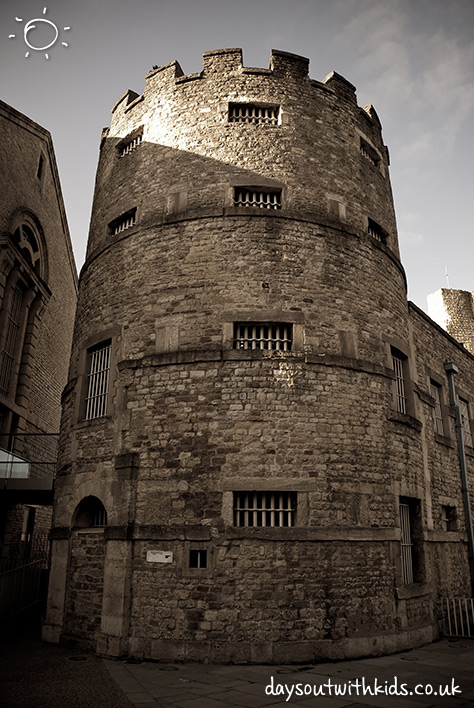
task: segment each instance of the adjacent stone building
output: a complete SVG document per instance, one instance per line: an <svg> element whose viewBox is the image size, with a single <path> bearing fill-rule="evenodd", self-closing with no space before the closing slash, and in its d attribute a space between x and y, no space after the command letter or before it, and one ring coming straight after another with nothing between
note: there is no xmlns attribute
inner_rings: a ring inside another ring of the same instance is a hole
<svg viewBox="0 0 474 708"><path fill-rule="evenodd" d="M128 90L113 107L111 126L103 132L86 262L82 270L69 380L65 390L52 546L53 561L45 639L83 644L105 655L155 659L230 662L307 661L391 652L431 641L436 635L439 597L470 594L466 528L452 406L449 402L445 362L458 366L456 383L466 404L465 435L470 480L474 469L470 414L474 399L474 358L406 298L406 278L400 259L386 148L375 108L358 106L354 86L333 71L322 82L309 79L307 59L280 51L271 52L269 69L243 67L240 49L205 52L202 72L184 76L177 61L149 72L143 96Z"/></svg>
<svg viewBox="0 0 474 708"><path fill-rule="evenodd" d="M443 288L428 296L427 300L428 304L428 312L429 316L457 340L461 343L472 353L474 353L474 309L473 292L465 291L457 289Z"/></svg>
<svg viewBox="0 0 474 708"><path fill-rule="evenodd" d="M77 278L52 142L49 132L5 103L0 102L0 130L2 137L0 156L0 522L0 569L29 560L38 551L47 555L53 496L53 482L61 408L61 394L67 379L77 292Z"/></svg>

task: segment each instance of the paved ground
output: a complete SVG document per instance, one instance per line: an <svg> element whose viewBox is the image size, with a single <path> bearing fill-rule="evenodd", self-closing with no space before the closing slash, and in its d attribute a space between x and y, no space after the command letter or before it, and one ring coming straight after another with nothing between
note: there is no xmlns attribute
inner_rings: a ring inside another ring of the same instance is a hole
<svg viewBox="0 0 474 708"><path fill-rule="evenodd" d="M338 663L327 663L310 666L224 666L141 663L104 660L69 649L41 643L39 636L39 621L30 618L12 628L0 628L0 708L7 708L164 708L279 708L293 704L318 708L445 708L474 708L474 640L445 640L423 648L392 656ZM439 696L439 685L451 688L453 683L462 692L448 698ZM372 695L376 681L385 692L408 690L408 695L398 697L384 693ZM418 684L431 685L432 695L413 695ZM335 698L335 684L347 694ZM313 695L313 687L323 693ZM307 691L312 695L296 695ZM366 695L362 695L364 680Z"/></svg>
<svg viewBox="0 0 474 708"><path fill-rule="evenodd" d="M317 708L369 708L397 708L455 708L474 707L474 640L444 641L429 646L389 657L295 667L287 666L256 666L162 665L145 662L141 664L104 661L110 673L136 708L230 708L288 707L293 704ZM373 690L376 680L382 689L414 691L418 684L431 685L438 695L407 695L398 697L382 694L371 696L367 691L368 687ZM453 682L463 692L451 697L440 697L439 685L452 687ZM313 691L313 686L327 695L297 696L297 692ZM360 683L365 679L366 695L356 695L358 678ZM334 683L347 692L344 697L334 697ZM332 681L333 696L329 696L328 681ZM352 696L348 695L349 686L352 690Z"/></svg>

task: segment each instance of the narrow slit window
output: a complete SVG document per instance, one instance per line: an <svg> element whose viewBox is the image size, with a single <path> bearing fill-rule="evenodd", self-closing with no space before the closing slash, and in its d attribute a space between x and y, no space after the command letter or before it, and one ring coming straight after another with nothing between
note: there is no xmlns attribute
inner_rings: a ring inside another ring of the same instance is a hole
<svg viewBox="0 0 474 708"><path fill-rule="evenodd" d="M443 415L441 407L441 386L435 381L431 380L430 385L431 395L434 400L435 404L434 414L435 422L435 428L438 435L444 435Z"/></svg>
<svg viewBox="0 0 474 708"><path fill-rule="evenodd" d="M400 528L401 554L401 577L403 585L424 582L423 537L421 514L421 507L420 500L407 497L400 497L399 502Z"/></svg>
<svg viewBox="0 0 474 708"><path fill-rule="evenodd" d="M133 227L136 222L136 208L123 214L109 224L109 232L114 235L117 235L128 229Z"/></svg>
<svg viewBox="0 0 474 708"><path fill-rule="evenodd" d="M6 323L6 333L1 357L0 372L0 391L6 395L9 389L10 379L12 372L21 320L22 304L24 293L24 288L19 284L12 288L10 307Z"/></svg>
<svg viewBox="0 0 474 708"><path fill-rule="evenodd" d="M40 154L38 162L37 175L37 179L41 181L43 174L44 162L44 158L42 154Z"/></svg>
<svg viewBox="0 0 474 708"><path fill-rule="evenodd" d="M105 342L89 352L90 362L90 367L88 391L86 402L86 408L85 419L89 420L104 416L106 415L108 394L110 367L111 342Z"/></svg>
<svg viewBox="0 0 474 708"><path fill-rule="evenodd" d="M240 491L234 493L234 526L241 527L291 527L295 525L297 504L297 492L261 491Z"/></svg>
<svg viewBox="0 0 474 708"><path fill-rule="evenodd" d="M234 205L237 206L250 207L276 210L281 208L281 190L266 191L259 188L251 188L240 187L235 188L234 197Z"/></svg>
<svg viewBox="0 0 474 708"><path fill-rule="evenodd" d="M444 435L444 429L442 413L441 402L441 386L431 379L430 385L430 389L432 398L434 399L435 405L434 411L435 427L437 433L442 436Z"/></svg>
<svg viewBox="0 0 474 708"><path fill-rule="evenodd" d="M400 503L401 546L402 578L403 584L409 584L413 583L413 548L411 528L411 517L409 504L405 503Z"/></svg>
<svg viewBox="0 0 474 708"><path fill-rule="evenodd" d="M245 322L243 323L234 323L234 333L233 348L243 350L270 350L291 351L293 328L291 323L267 323Z"/></svg>
<svg viewBox="0 0 474 708"><path fill-rule="evenodd" d="M395 374L396 396L396 408L398 412L406 414L407 410L406 381L405 377L406 359L405 355L393 348L391 349L393 368Z"/></svg>
<svg viewBox="0 0 474 708"><path fill-rule="evenodd" d="M459 406L461 415L462 425L464 436L464 441L466 446L473 447L473 441L470 421L469 408L469 402L459 397Z"/></svg>
<svg viewBox="0 0 474 708"><path fill-rule="evenodd" d="M368 233L371 237L380 242L386 244L388 235L386 231L375 221L369 218L368 221Z"/></svg>
<svg viewBox="0 0 474 708"><path fill-rule="evenodd" d="M238 123L273 125L277 125L279 117L279 105L263 106L247 103L230 103L228 117L229 122Z"/></svg>

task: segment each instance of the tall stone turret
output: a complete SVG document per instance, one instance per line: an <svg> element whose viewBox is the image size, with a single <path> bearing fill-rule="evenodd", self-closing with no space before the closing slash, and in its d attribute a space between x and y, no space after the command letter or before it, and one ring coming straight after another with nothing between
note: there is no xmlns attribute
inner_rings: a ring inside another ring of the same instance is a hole
<svg viewBox="0 0 474 708"><path fill-rule="evenodd" d="M53 537L53 579L45 637L85 642L104 654L167 659L276 662L392 651L433 638L432 605L421 600L415 624L408 622L410 596L403 587L416 583L424 569L412 553L412 577L400 548L402 503L417 541L418 508L413 502L424 476L410 360L410 335L405 276L400 260L388 165L379 119L372 106L358 107L354 87L334 71L321 82L309 79L307 59L273 49L269 69L246 68L238 48L205 52L202 72L185 76L176 61L148 73L143 96L128 90L113 107L111 126L103 131L86 262L82 271L69 381L64 393L61 454Z"/></svg>

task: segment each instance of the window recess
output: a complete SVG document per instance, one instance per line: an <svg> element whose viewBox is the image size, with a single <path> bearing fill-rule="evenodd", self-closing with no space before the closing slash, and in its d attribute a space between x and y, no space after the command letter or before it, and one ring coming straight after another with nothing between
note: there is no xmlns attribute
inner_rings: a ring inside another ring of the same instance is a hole
<svg viewBox="0 0 474 708"><path fill-rule="evenodd" d="M135 208L126 212L109 223L109 232L113 235L117 235L121 233L125 230L134 226L136 222L136 208Z"/></svg>
<svg viewBox="0 0 474 708"><path fill-rule="evenodd" d="M117 147L120 157L123 157L127 155L137 148L141 143L143 139L143 126L139 131L132 133L126 137L119 143Z"/></svg>
<svg viewBox="0 0 474 708"><path fill-rule="evenodd" d="M422 546L421 517L421 511L420 500L416 499L401 497L399 505L401 536L401 567L402 583L406 585L422 581L423 577Z"/></svg>
<svg viewBox="0 0 474 708"><path fill-rule="evenodd" d="M229 122L238 123L263 124L268 125L278 125L280 107L277 105L265 106L261 106L249 103L230 103L229 106L228 118Z"/></svg>
<svg viewBox="0 0 474 708"><path fill-rule="evenodd" d="M441 508L441 521L443 530L451 532L457 530L457 512L456 507L444 505Z"/></svg>
<svg viewBox="0 0 474 708"><path fill-rule="evenodd" d="M234 206L252 207L277 210L275 209L281 209L281 189L269 191L259 187L236 187L234 191Z"/></svg>
<svg viewBox="0 0 474 708"><path fill-rule="evenodd" d="M460 397L459 398L459 407L461 415L463 432L464 436L464 441L466 446L473 447L473 441L470 421L469 406L468 401Z"/></svg>
<svg viewBox="0 0 474 708"><path fill-rule="evenodd" d="M191 549L189 552L189 568L207 568L207 549Z"/></svg>
<svg viewBox="0 0 474 708"><path fill-rule="evenodd" d="M396 409L398 412L406 414L407 412L406 379L405 370L406 372L407 358L403 353L392 347L391 352L394 374L395 372L396 396Z"/></svg>
<svg viewBox="0 0 474 708"><path fill-rule="evenodd" d="M368 218L368 233L371 237L380 242L385 244L387 243L388 233L376 222L370 218Z"/></svg>
<svg viewBox="0 0 474 708"><path fill-rule="evenodd" d="M374 166L378 168L380 164L380 157L376 150L366 141L361 137L360 140L360 152L363 157L367 160Z"/></svg>
<svg viewBox="0 0 474 708"><path fill-rule="evenodd" d="M292 345L293 325L290 323L267 323L245 322L243 323L234 323L234 333L233 348L243 350L270 350L291 351Z"/></svg>
<svg viewBox="0 0 474 708"><path fill-rule="evenodd" d="M291 527L295 525L297 504L297 492L261 491L240 491L234 493L234 526L241 527Z"/></svg>
<svg viewBox="0 0 474 708"><path fill-rule="evenodd" d="M435 380L430 380L430 392L433 399L434 399L435 405L434 411L435 427L437 433L442 436L444 435L444 429L442 412L441 403L441 386L434 381Z"/></svg>
<svg viewBox="0 0 474 708"><path fill-rule="evenodd" d="M89 420L104 416L106 415L109 383L111 351L111 340L100 344L89 352L89 365L90 363L89 376L88 391L86 399L86 406L85 419Z"/></svg>
<svg viewBox="0 0 474 708"><path fill-rule="evenodd" d="M0 363L0 390L4 395L8 394L13 366L16 357L15 355L19 356L18 338L22 316L22 304L25 291L21 284L18 284L12 288L11 295L10 307L5 325L6 331Z"/></svg>

